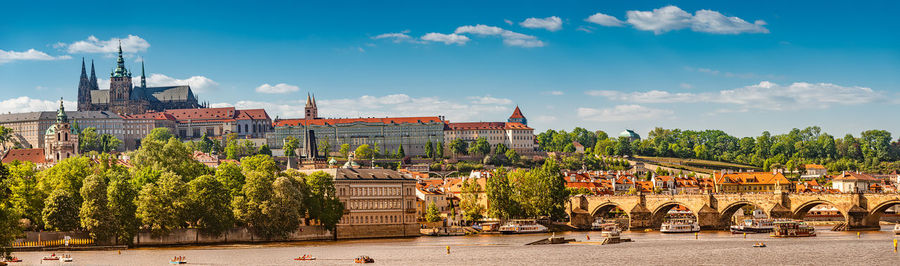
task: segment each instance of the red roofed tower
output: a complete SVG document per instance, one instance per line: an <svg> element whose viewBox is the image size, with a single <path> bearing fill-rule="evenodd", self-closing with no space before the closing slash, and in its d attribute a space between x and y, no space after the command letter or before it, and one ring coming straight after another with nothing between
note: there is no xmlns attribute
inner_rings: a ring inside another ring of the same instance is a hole
<svg viewBox="0 0 900 266"><path fill-rule="evenodd" d="M509 116L508 122L513 123L520 123L527 126L527 120L523 114L518 106L517 105L514 111L510 117Z"/></svg>

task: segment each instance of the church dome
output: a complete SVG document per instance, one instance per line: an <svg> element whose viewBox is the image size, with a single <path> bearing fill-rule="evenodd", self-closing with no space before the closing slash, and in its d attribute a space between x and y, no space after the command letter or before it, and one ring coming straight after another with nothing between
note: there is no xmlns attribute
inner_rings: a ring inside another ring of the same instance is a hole
<svg viewBox="0 0 900 266"><path fill-rule="evenodd" d="M626 129L619 134L619 137L623 137L628 138L632 140L640 140L640 136L632 130L628 129Z"/></svg>

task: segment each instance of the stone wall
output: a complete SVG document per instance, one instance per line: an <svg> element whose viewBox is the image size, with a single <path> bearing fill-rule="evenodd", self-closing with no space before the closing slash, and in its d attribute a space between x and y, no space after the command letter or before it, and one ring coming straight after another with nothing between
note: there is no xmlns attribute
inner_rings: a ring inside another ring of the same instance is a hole
<svg viewBox="0 0 900 266"><path fill-rule="evenodd" d="M329 240L333 238L332 233L319 226L301 226L299 229L285 238L279 239L262 239L251 233L249 229L245 228L234 228L225 232L219 236L210 236L202 234L196 229L175 229L170 234L158 238L151 236L150 232L140 232L134 237L134 246L184 245L189 244L218 244L248 242L285 241L324 240Z"/></svg>
<svg viewBox="0 0 900 266"><path fill-rule="evenodd" d="M419 225L417 224L389 224L385 225L337 225L337 239L348 239L371 238L405 237L409 237L420 236Z"/></svg>

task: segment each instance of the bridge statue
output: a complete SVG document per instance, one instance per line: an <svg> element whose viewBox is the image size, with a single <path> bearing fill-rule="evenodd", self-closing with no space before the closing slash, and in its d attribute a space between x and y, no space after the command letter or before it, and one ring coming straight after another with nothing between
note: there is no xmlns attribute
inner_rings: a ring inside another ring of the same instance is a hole
<svg viewBox="0 0 900 266"><path fill-rule="evenodd" d="M740 194L715 194L645 195L579 195L571 197L567 206L571 226L584 229L589 228L594 220L617 208L623 210L628 216L630 230L659 229L668 211L679 204L694 212L702 229L724 229L728 227L732 216L743 207L752 206L761 209L771 218L786 218L801 219L815 206L821 204L830 204L840 211L846 225L846 230L876 230L880 228L879 221L882 214L889 208L900 203L900 193L857 193L835 194L802 194L779 192L768 192L764 193Z"/></svg>

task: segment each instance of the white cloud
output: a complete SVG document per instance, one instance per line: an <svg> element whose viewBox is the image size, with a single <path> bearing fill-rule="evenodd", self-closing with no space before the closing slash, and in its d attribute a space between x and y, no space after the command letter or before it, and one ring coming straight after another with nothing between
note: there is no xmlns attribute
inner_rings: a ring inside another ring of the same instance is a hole
<svg viewBox="0 0 900 266"><path fill-rule="evenodd" d="M60 42L54 45L54 47L64 49L70 54L77 53L118 53L119 41L121 41L123 52L128 53L134 53L146 51L151 46L148 42L140 37L135 35L129 35L125 38L112 38L108 40L100 40L92 35L87 38L86 40L78 41L68 44Z"/></svg>
<svg viewBox="0 0 900 266"><path fill-rule="evenodd" d="M469 25L458 27L453 34L464 34L468 33L483 36L501 36L504 44L508 46L529 47L540 47L545 46L543 42L539 40L534 36L523 34L507 30L497 27L478 24L474 26Z"/></svg>
<svg viewBox="0 0 900 266"><path fill-rule="evenodd" d="M850 87L837 85L829 83L818 83L796 82L786 86L766 81L757 84L734 89L702 93L686 93L655 90L643 92L625 92L605 90L587 91L587 95L604 97L616 101L642 103L712 103L733 105L732 109L788 110L826 108L832 105L855 105L876 102L885 99L885 92L875 91L870 88L855 86Z"/></svg>
<svg viewBox="0 0 900 266"><path fill-rule="evenodd" d="M618 105L612 108L600 109L581 107L577 109L577 116L586 121L609 122L631 121L657 119L673 115L674 111L651 108L639 105Z"/></svg>
<svg viewBox="0 0 900 266"><path fill-rule="evenodd" d="M71 59L71 57L67 55L53 57L43 52L34 49L30 49L24 52L8 51L0 50L0 64L21 60L40 60L44 61L49 60L56 60Z"/></svg>
<svg viewBox="0 0 900 266"><path fill-rule="evenodd" d="M401 32L391 33L387 33L381 34L373 37L371 38L376 40L380 39L387 39L391 40L395 43L408 42L415 42L416 40L408 34L410 30L405 30Z"/></svg>
<svg viewBox="0 0 900 266"><path fill-rule="evenodd" d="M545 29L551 31L559 31L562 27L562 21L559 17L555 16L544 18L529 18L519 23L522 27L531 28L538 28Z"/></svg>
<svg viewBox="0 0 900 266"><path fill-rule="evenodd" d="M271 85L267 83L265 83L256 88L255 87L255 91L259 93L274 94L282 94L299 91L299 87L292 85L281 83L275 85Z"/></svg>
<svg viewBox="0 0 900 266"><path fill-rule="evenodd" d="M504 22L509 25L513 25L513 21L512 21L508 19L504 19Z"/></svg>
<svg viewBox="0 0 900 266"><path fill-rule="evenodd" d="M25 96L0 101L0 113L6 114L7 113L18 113L42 111L54 111L58 109L59 105L59 101L36 99ZM74 101L64 101L63 102L65 109L73 111L77 109L77 103Z"/></svg>
<svg viewBox="0 0 900 266"><path fill-rule="evenodd" d="M500 104L471 104L442 99L438 97L414 97L404 94L393 94L382 96L375 96L367 95L356 98L326 99L318 98L319 116L332 118L349 117L397 117L420 116L433 116L446 115L446 118L452 121L504 121L512 111L511 106ZM270 116L282 118L300 118L304 116L303 109L296 107L304 104L305 99L278 103L251 101L239 101L235 103L217 103L210 106L219 107L233 106L240 109L261 108L266 109Z"/></svg>
<svg viewBox="0 0 900 266"><path fill-rule="evenodd" d="M496 98L489 95L485 96L477 96L469 97L470 101L471 99L473 104L487 104L502 105L511 104L512 100L504 98Z"/></svg>
<svg viewBox="0 0 900 266"><path fill-rule="evenodd" d="M761 20L756 20L753 24L737 17L728 17L716 11L708 10L699 10L693 15L673 5L660 8L649 11L642 11L634 10L626 12L627 22L639 30L653 31L657 35L665 32L687 28L691 28L693 31L718 34L764 33L769 33L769 30L764 27L767 24Z"/></svg>
<svg viewBox="0 0 900 266"><path fill-rule="evenodd" d="M450 34L445 34L432 32L424 35L420 38L425 41L438 42L442 42L445 44L452 44L463 45L470 40L467 36L455 34L456 33Z"/></svg>
<svg viewBox="0 0 900 266"><path fill-rule="evenodd" d="M605 26L613 27L617 27L622 26L624 22L615 17L601 13L597 13L585 19L585 21Z"/></svg>
<svg viewBox="0 0 900 266"><path fill-rule="evenodd" d="M217 89L219 84L216 82L204 76L192 76L186 79L177 79L161 74L154 73L147 77L147 86L164 86L185 85L189 85L194 93L204 93L213 91ZM133 79L132 83L138 84L140 79ZM108 80L106 81L106 87L100 86L101 89L108 88Z"/></svg>

